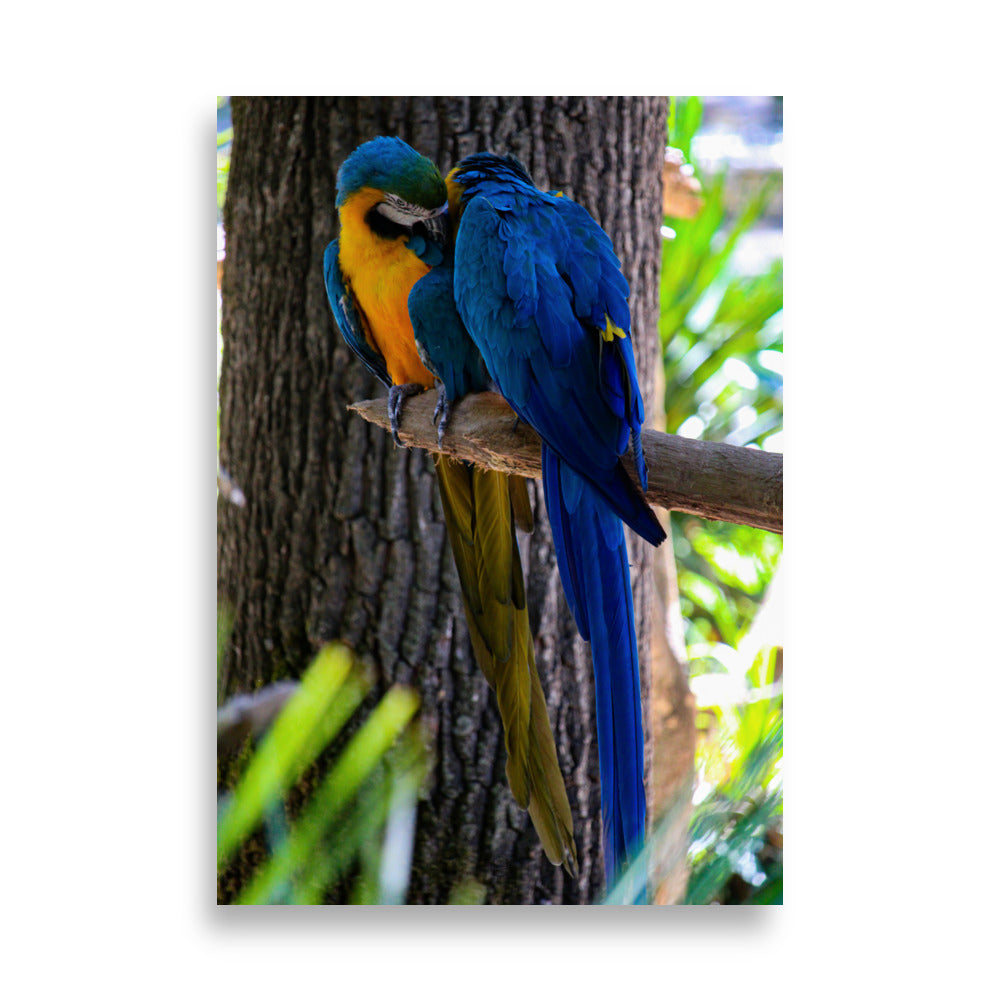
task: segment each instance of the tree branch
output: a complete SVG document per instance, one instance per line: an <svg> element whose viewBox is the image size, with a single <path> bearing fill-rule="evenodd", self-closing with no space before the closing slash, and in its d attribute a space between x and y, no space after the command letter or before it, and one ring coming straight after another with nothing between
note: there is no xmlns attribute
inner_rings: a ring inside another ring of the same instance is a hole
<svg viewBox="0 0 1000 1000"><path fill-rule="evenodd" d="M752 449L690 439L646 429L641 436L649 472L646 496L651 504L708 518L742 524L783 533L783 455ZM466 397L454 406L441 447L432 420L437 395L432 390L407 401L402 408L399 435L405 445L445 454L492 469L536 479L541 477L540 441L536 433L518 419L501 395L488 392ZM385 398L354 403L348 407L370 422L390 429ZM625 464L635 479L631 454Z"/></svg>

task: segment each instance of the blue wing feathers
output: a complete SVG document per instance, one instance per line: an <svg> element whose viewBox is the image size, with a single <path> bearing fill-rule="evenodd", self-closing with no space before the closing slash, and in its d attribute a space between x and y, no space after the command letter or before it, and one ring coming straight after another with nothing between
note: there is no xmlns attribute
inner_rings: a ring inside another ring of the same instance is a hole
<svg viewBox="0 0 1000 1000"><path fill-rule="evenodd" d="M489 379L480 352L468 335L455 304L453 276L453 258L449 255L442 263L416 282L408 297L408 309L414 330L414 335L426 364L444 384L449 400L456 400L470 393L483 391L489 386Z"/></svg>
<svg viewBox="0 0 1000 1000"><path fill-rule="evenodd" d="M392 385L384 360L369 343L365 335L363 319L353 295L345 284L339 264L339 241L333 240L327 247L324 254L324 279L329 302L343 337L347 344L377 378L386 386Z"/></svg>

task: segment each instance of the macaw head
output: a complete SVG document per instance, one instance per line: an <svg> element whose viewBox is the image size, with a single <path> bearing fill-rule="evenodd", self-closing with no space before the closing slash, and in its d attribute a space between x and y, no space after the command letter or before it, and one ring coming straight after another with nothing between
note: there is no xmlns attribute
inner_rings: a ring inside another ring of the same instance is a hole
<svg viewBox="0 0 1000 1000"><path fill-rule="evenodd" d="M527 185L533 187L533 182L524 164L511 154L503 156L489 152L472 154L466 157L448 173L446 180L449 199L449 210L455 223L460 219L462 209L469 198L479 191L482 184L492 182L502 185L511 183Z"/></svg>
<svg viewBox="0 0 1000 1000"><path fill-rule="evenodd" d="M453 184L464 190L484 182L513 183L534 186L528 170L521 161L511 154L501 155L486 152L473 154L464 158L448 175L448 183Z"/></svg>
<svg viewBox="0 0 1000 1000"><path fill-rule="evenodd" d="M343 163L338 173L336 206L342 210L354 202L364 203L364 221L375 235L386 238L426 236L443 246L446 238L447 191L444 180L433 162L418 153L401 139L393 137L378 137L359 146Z"/></svg>

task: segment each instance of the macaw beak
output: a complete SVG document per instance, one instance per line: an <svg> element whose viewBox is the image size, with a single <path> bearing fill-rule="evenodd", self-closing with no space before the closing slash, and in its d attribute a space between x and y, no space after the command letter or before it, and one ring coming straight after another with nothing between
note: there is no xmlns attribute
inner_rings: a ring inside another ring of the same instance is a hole
<svg viewBox="0 0 1000 1000"><path fill-rule="evenodd" d="M447 203L433 215L423 220L423 224L426 228L429 235L432 240L443 248L447 242L448 230Z"/></svg>

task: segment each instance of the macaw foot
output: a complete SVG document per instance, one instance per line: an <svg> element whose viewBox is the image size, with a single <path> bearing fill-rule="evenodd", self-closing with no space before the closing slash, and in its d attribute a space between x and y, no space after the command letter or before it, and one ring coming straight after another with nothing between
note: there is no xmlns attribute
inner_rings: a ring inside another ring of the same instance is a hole
<svg viewBox="0 0 1000 1000"><path fill-rule="evenodd" d="M446 426L451 416L451 407L444 384L443 382L438 384L438 397L436 405L432 415L432 421L437 428L437 434L439 447L443 445L443 438Z"/></svg>
<svg viewBox="0 0 1000 1000"><path fill-rule="evenodd" d="M404 399L424 391L424 387L416 382L390 386L388 397L388 413L390 421L390 427L394 443L399 446L403 446L399 436L399 419Z"/></svg>

